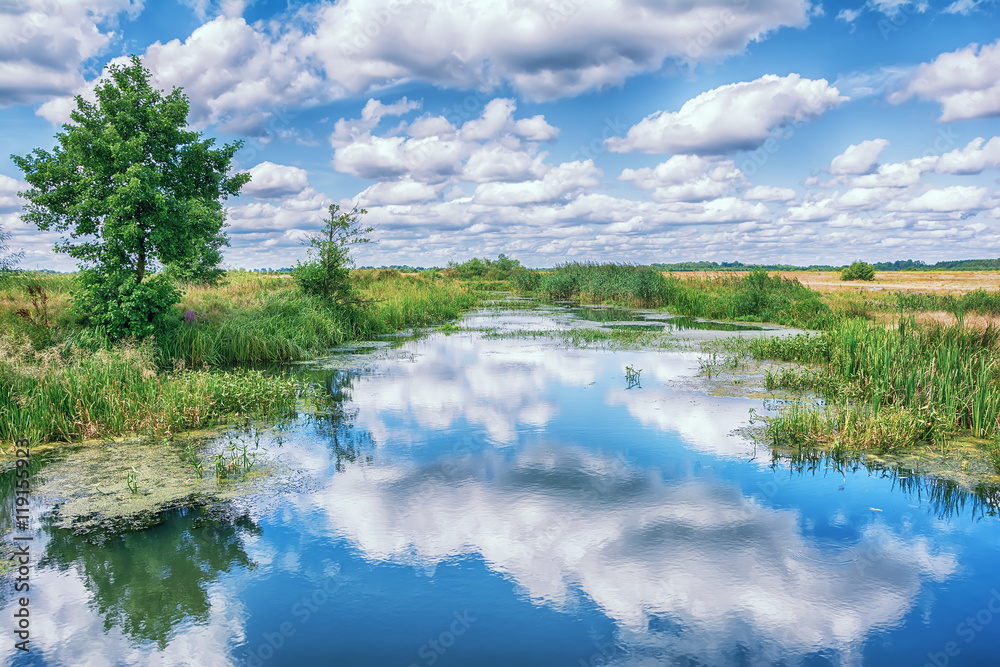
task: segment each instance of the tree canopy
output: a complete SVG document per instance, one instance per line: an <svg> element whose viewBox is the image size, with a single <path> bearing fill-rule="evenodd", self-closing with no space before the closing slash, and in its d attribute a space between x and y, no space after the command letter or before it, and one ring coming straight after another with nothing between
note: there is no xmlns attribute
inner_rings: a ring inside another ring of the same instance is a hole
<svg viewBox="0 0 1000 667"><path fill-rule="evenodd" d="M189 101L178 87L166 95L150 85L150 73L134 55L128 65L110 67L109 77L96 86L94 103L77 96L71 122L56 137L58 144L51 153L38 148L26 156L12 156L32 188L20 194L29 200L22 217L42 230L67 232L55 249L76 258L84 273L85 297L77 305L87 304L85 314L96 322L120 330L113 333L145 335L177 298L169 281L149 279L150 272L163 267L203 267L206 259L217 262L222 257L216 250L225 243L223 199L236 195L250 177L245 173L229 174L232 160L242 141L214 148L215 141L187 128ZM122 304L124 299L136 307L125 323L104 308ZM143 308L145 302L155 302L155 307ZM102 294L93 292L101 285Z"/></svg>

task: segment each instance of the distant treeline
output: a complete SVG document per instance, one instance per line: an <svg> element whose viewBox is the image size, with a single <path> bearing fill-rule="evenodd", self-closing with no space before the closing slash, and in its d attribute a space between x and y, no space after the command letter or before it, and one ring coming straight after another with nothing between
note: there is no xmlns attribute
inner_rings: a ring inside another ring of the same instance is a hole
<svg viewBox="0 0 1000 667"><path fill-rule="evenodd" d="M362 269L393 269L403 273L416 273L429 270L432 270L439 267L430 267L430 268L421 266L401 265L383 265L378 267L371 265L359 267Z"/></svg>
<svg viewBox="0 0 1000 667"><path fill-rule="evenodd" d="M482 278L497 279L506 278L511 271L522 271L526 269L518 261L501 254L496 260L474 258L462 263L450 262L446 268L403 265L362 266L361 269L394 269L404 273L417 273L427 271L447 271L460 278ZM741 262L700 262L654 263L650 267L660 271L686 272L703 271L712 272L764 270L769 271L840 271L844 266L828 265L799 266L787 264L745 264ZM1000 259L976 259L945 261L929 264L919 260L908 259L891 262L871 263L876 271L965 271L1000 270ZM290 267L267 268L246 269L254 273L291 273L294 269ZM39 268L36 273L56 274L61 272ZM551 270L556 267L535 269L538 270Z"/></svg>
<svg viewBox="0 0 1000 667"><path fill-rule="evenodd" d="M826 265L799 266L783 264L745 264L741 262L701 262L657 263L651 265L658 270L679 272L690 271L747 271L755 269L762 269L770 271L831 271L840 270L842 266ZM891 262L876 262L871 265L878 271L961 271L1000 270L1000 259L978 259L943 261L931 265L919 260L908 259Z"/></svg>

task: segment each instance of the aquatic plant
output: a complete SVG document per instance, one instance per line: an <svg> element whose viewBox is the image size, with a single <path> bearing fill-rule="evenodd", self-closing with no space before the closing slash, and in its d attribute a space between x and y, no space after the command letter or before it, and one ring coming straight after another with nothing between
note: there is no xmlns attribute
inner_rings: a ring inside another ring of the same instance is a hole
<svg viewBox="0 0 1000 667"><path fill-rule="evenodd" d="M635 369L632 365L627 365L625 368L626 379L628 384L627 389L639 386L640 380L641 369Z"/></svg>
<svg viewBox="0 0 1000 667"><path fill-rule="evenodd" d="M807 386L817 389L836 403L820 412L811 408L797 408L783 411L773 423L769 436L782 440L819 444L827 440L864 448L887 449L924 443L945 447L955 433L962 430L980 438L996 438L1000 432L997 416L1000 412L1000 357L998 351L1000 328L990 325L978 329L960 325L917 325L912 318L902 318L893 328L862 320L849 320L820 335L748 340L745 346L756 358L773 358L819 365L815 371L792 371L770 375L769 386Z"/></svg>
<svg viewBox="0 0 1000 667"><path fill-rule="evenodd" d="M138 433L164 433L222 423L245 414L275 420L294 414L301 387L297 381L250 370L205 372L189 370L171 373L160 373L154 361L155 352L151 343L121 345L92 352L76 348L35 351L25 337L0 336L0 442L27 436L35 442L65 441Z"/></svg>
<svg viewBox="0 0 1000 667"><path fill-rule="evenodd" d="M246 474L256 465L258 456L260 452L259 439L259 432L254 431L254 451L250 451L248 441L241 434L231 434L225 450L214 457L214 466L217 479L227 478L232 475Z"/></svg>
<svg viewBox="0 0 1000 667"><path fill-rule="evenodd" d="M187 459L191 464L199 478L203 478L203 464L193 446L191 442L188 442L185 449L185 452Z"/></svg>
<svg viewBox="0 0 1000 667"><path fill-rule="evenodd" d="M217 479L222 479L228 476L228 468L227 468L224 455L220 453L215 456L214 461L215 473Z"/></svg>
<svg viewBox="0 0 1000 667"><path fill-rule="evenodd" d="M137 472L133 466L128 472L126 476L126 482L128 487L132 494L138 494L137 477Z"/></svg>

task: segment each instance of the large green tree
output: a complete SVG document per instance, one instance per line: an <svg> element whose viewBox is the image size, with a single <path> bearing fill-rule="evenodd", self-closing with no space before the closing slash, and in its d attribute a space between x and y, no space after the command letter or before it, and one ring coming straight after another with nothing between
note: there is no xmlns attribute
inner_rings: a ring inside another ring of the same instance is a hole
<svg viewBox="0 0 1000 667"><path fill-rule="evenodd" d="M225 241L223 199L236 195L249 178L249 173L230 174L232 160L242 141L213 148L215 141L187 128L188 99L178 87L166 95L149 84L150 73L135 55L127 65L110 67L109 77L96 85L96 101L92 103L77 95L71 122L56 137L58 144L51 153L38 148L26 156L12 156L32 188L20 194L29 200L22 217L42 230L69 232L55 248L79 260L82 288L74 303L91 323L105 328L113 336L133 335L144 336L156 331L180 296L166 276L150 274L163 267L203 265L205 257L222 259L217 250Z"/></svg>

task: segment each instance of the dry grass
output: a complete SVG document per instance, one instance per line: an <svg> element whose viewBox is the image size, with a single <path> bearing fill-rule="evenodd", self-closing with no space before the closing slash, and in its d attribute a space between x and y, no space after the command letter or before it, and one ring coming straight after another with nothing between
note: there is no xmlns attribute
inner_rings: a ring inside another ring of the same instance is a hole
<svg viewBox="0 0 1000 667"><path fill-rule="evenodd" d="M953 313L941 311L919 312L911 314L918 325L934 325L951 326L957 324L958 320ZM989 326L1000 328L1000 317L968 313L963 316L963 324L969 328L981 330ZM894 325L898 320L898 313L880 313L875 315L874 321L888 325Z"/></svg>
<svg viewBox="0 0 1000 667"><path fill-rule="evenodd" d="M922 292L929 293L951 293L956 294L968 292L978 289L993 291L1000 289L1000 273L987 271L963 271L953 272L931 271L895 272L877 272L873 283L840 281L839 272L828 271L824 272L795 271L793 272L779 272L783 277L796 279L804 285L820 292L826 293L845 290ZM720 275L743 275L748 272L688 272L675 274L683 276L716 277Z"/></svg>

